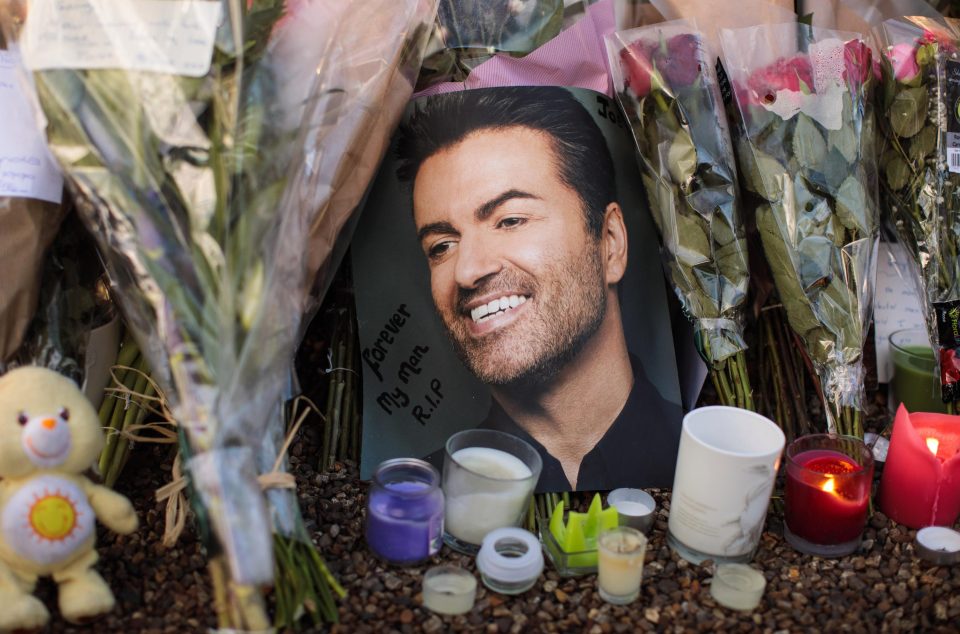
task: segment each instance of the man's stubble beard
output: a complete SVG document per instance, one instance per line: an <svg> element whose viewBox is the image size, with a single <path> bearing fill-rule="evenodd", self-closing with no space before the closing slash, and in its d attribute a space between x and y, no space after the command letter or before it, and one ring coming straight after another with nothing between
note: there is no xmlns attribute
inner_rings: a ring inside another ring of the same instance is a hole
<svg viewBox="0 0 960 634"><path fill-rule="evenodd" d="M459 357L483 383L496 386L534 387L548 383L580 352L586 343L598 330L606 314L606 289L599 248L587 244L585 258L568 258L546 285L530 275L512 268L507 269L476 289L458 291L456 306L457 313L451 321L440 315ZM470 336L463 307L475 297L497 292L514 295L518 290L532 297L533 304L527 308L536 310L535 314L521 315L519 320L503 329L477 339Z"/></svg>

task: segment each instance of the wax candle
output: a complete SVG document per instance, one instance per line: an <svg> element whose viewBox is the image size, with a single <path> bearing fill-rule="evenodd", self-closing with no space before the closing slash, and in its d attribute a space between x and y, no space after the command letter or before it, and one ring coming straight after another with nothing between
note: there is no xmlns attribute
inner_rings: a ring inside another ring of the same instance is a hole
<svg viewBox="0 0 960 634"><path fill-rule="evenodd" d="M501 432L489 430L470 430L453 435L447 444L444 464L443 485L446 500L444 540L455 549L475 555L487 533L498 528L518 525L526 510L542 466L542 461L535 449L521 439Z"/></svg>
<svg viewBox="0 0 960 634"><path fill-rule="evenodd" d="M852 552L858 547L865 524L873 469L873 460L868 448L858 439L825 434L801 437L788 447L785 494L786 518L785 536L788 542L802 552L824 556L838 556ZM853 458L847 453L854 453L858 458Z"/></svg>
<svg viewBox="0 0 960 634"><path fill-rule="evenodd" d="M642 576L647 540L641 532L630 527L619 527L601 534L598 540L598 579L599 593L605 601L616 604L624 604L632 602L638 597Z"/></svg>
<svg viewBox="0 0 960 634"><path fill-rule="evenodd" d="M908 329L894 332L890 336L890 346L894 369L891 385L895 402L904 404L910 411L938 412L944 413L946 409L940 398L940 383L935 357L925 329Z"/></svg>
<svg viewBox="0 0 960 634"><path fill-rule="evenodd" d="M759 542L785 439L783 432L774 422L754 412L732 407L713 406L698 408L688 413L684 418L670 507L667 542L680 556L697 564L709 558L717 562L742 562L751 560Z"/></svg>
<svg viewBox="0 0 960 634"><path fill-rule="evenodd" d="M629 526L637 529L647 535L654 522L656 503L652 496L640 489L626 488L612 490L608 495L607 501L610 506L615 507L618 514L618 521L621 526Z"/></svg>
<svg viewBox="0 0 960 634"><path fill-rule="evenodd" d="M412 564L423 560L438 552L442 542L443 524L443 494L439 487L440 478L438 472L426 462L414 459L397 459L386 461L379 466L373 475L367 511L366 538L369 546L376 555L390 563L399 564Z"/></svg>
<svg viewBox="0 0 960 634"><path fill-rule="evenodd" d="M952 565L960 563L960 533L949 528L940 526L932 526L923 528L917 531L916 540L916 549L920 557L937 565Z"/></svg>
<svg viewBox="0 0 960 634"><path fill-rule="evenodd" d="M461 540L475 544L481 543L486 534L496 528L514 525L522 513L530 493L529 480L532 474L529 468L515 456L496 449L473 447L459 450L453 454L453 459L465 469L480 476L506 481L486 490L473 491L468 481L454 482L448 489L449 497L446 528L449 533ZM465 486L452 486L458 484Z"/></svg>
<svg viewBox="0 0 960 634"><path fill-rule="evenodd" d="M476 578L466 570L455 566L437 566L428 570L424 576L422 597L424 606L434 612L441 614L453 615L464 614L472 609L475 601L477 585Z"/></svg>
<svg viewBox="0 0 960 634"><path fill-rule="evenodd" d="M960 514L960 417L934 413L909 413L906 407L902 406L897 411L886 463L882 475L879 496L880 508L893 520L914 529L932 525L951 526Z"/></svg>

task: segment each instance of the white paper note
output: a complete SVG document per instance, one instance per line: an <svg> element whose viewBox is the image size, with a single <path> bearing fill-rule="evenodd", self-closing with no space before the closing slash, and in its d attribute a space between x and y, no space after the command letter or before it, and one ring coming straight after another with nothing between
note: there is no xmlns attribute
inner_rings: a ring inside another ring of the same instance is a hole
<svg viewBox="0 0 960 634"><path fill-rule="evenodd" d="M884 383L889 382L893 375L892 361L889 348L889 337L895 331L912 328L925 328L923 314L913 281L909 278L908 255L902 245L881 242L878 259L875 304L875 328L878 374L878 381Z"/></svg>
<svg viewBox="0 0 960 634"><path fill-rule="evenodd" d="M17 69L20 63L19 55L12 51L0 50L0 196L6 196L38 199L57 203L61 201L63 182L61 173L46 145L44 137L34 120L30 105L22 91Z"/></svg>
<svg viewBox="0 0 960 634"><path fill-rule="evenodd" d="M205 75L209 71L220 12L220 2L194 0L32 0L22 43L24 62L31 70L58 69L95 69L116 68L167 73L196 77Z"/></svg>

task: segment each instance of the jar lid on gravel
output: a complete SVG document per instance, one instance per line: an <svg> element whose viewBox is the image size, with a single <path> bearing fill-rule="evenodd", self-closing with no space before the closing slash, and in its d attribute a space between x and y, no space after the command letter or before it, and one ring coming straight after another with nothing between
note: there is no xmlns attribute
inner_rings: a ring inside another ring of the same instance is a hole
<svg viewBox="0 0 960 634"><path fill-rule="evenodd" d="M759 604L767 583L763 574L747 565L738 563L717 565L715 574L711 583L711 594L717 602L728 608L747 611L755 609Z"/></svg>
<svg viewBox="0 0 960 634"><path fill-rule="evenodd" d="M542 572L544 565L544 559L539 539L528 531L513 527L505 527L490 532L485 537L477 557L476 563L484 584L494 591L506 594L517 594L525 591L532 587Z"/></svg>

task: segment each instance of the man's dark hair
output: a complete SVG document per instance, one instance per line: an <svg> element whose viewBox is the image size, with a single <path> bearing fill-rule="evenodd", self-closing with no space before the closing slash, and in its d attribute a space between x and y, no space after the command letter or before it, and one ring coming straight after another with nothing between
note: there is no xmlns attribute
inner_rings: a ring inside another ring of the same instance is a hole
<svg viewBox="0 0 960 634"><path fill-rule="evenodd" d="M616 200L616 191L613 161L601 130L581 103L567 89L556 87L513 87L493 90L469 90L435 96L419 107L400 130L397 152L400 163L397 174L401 181L413 182L423 162L435 154L458 143L475 131L494 130L518 126L540 131L550 136L561 180L578 194L582 201L589 232L597 238L601 235L605 210L608 204Z"/></svg>

